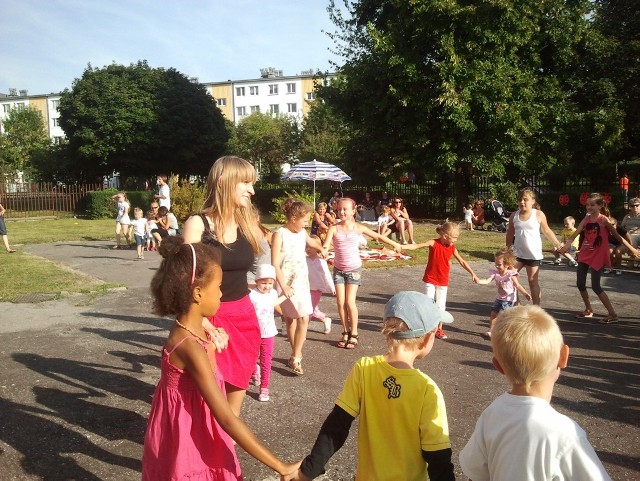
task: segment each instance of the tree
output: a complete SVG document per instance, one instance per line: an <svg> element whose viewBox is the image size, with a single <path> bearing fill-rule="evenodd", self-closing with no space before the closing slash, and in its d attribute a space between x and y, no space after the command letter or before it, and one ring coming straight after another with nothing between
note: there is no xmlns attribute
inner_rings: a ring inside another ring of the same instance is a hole
<svg viewBox="0 0 640 481"><path fill-rule="evenodd" d="M69 140L68 149L82 167L82 175L90 179L117 171L123 176L152 176L160 172L205 175L212 163L224 150L228 137L222 114L205 88L174 69L150 68L145 60L129 66L112 64L101 69L88 66L81 78L74 81L71 91L65 89L60 102L60 124Z"/></svg>
<svg viewBox="0 0 640 481"><path fill-rule="evenodd" d="M343 167L345 150L349 136L348 127L344 121L334 113L333 109L327 104L321 101L314 101L303 123L299 159L305 161L316 160L326 162Z"/></svg>
<svg viewBox="0 0 640 481"><path fill-rule="evenodd" d="M575 118L575 107L571 100L571 74L580 58L575 55L588 27L587 15L591 4L586 0L525 2L518 0L451 2L440 0L362 0L348 3L348 17L332 1L329 10L339 31L333 35L338 53L345 58L339 81L320 88L319 94L352 128L353 135L347 153L355 165L367 165L369 172L405 172L409 170L422 174L453 173L456 177L459 202L469 194L469 180L475 172L514 179L530 171L543 172L567 154L568 127Z"/></svg>
<svg viewBox="0 0 640 481"><path fill-rule="evenodd" d="M50 145L50 140L40 111L34 108L12 109L3 123L3 132L0 138L0 162L3 172L16 171L30 172L32 168L32 161L35 156Z"/></svg>
<svg viewBox="0 0 640 481"><path fill-rule="evenodd" d="M255 112L241 120L237 126L229 144L230 151L252 163L257 169L262 180L271 181L278 181L281 176L281 168L283 163L290 162L295 159L298 150L299 140L299 130L296 120L284 115L276 116Z"/></svg>

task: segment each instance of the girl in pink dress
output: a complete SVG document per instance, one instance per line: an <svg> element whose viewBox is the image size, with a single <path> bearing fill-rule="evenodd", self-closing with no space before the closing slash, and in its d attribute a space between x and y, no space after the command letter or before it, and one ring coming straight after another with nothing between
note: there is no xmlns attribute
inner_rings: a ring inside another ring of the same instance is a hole
<svg viewBox="0 0 640 481"><path fill-rule="evenodd" d="M226 399L224 382L216 364L216 352L226 348L227 338L219 330L212 335L203 328L203 319L216 313L220 305L222 272L220 265L220 254L216 248L202 243L186 244L181 237L169 237L158 247L163 260L151 283L155 311L161 316L172 315L177 316L162 350L161 363L161 376L154 394L144 444L142 463L142 480L147 481L200 479L204 481L223 480L243 480L232 439L251 455L283 476L295 472L300 463L288 464L281 461L259 442L246 425L233 413Z"/></svg>
<svg viewBox="0 0 640 481"><path fill-rule="evenodd" d="M591 280L592 288L607 310L609 315L598 322L605 324L616 323L619 319L607 295L599 284L603 268L611 266L609 251L608 237L609 233L629 249L631 253L637 257L640 253L622 237L618 233L607 217L601 211L605 205L603 197L598 193L592 193L588 198L586 205L587 214L575 231L566 241L560 253L568 252L574 239L584 230L584 239L578 256L577 279L577 286L585 305L585 310L577 317L593 318L593 312L586 286L587 273L591 268Z"/></svg>

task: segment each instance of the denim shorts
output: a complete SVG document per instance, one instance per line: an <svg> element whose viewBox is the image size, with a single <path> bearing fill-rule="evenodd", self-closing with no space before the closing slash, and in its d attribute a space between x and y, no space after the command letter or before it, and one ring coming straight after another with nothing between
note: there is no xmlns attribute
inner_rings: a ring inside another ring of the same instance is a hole
<svg viewBox="0 0 640 481"><path fill-rule="evenodd" d="M360 267L354 270L348 271L342 271L334 267L333 275L333 279L335 284L340 284L357 285L357 286L361 285L361 280L362 268Z"/></svg>
<svg viewBox="0 0 640 481"><path fill-rule="evenodd" d="M506 301L498 299L495 299L495 300L492 306L492 311L497 313L507 309L508 308L512 307L515 305L515 301Z"/></svg>
<svg viewBox="0 0 640 481"><path fill-rule="evenodd" d="M137 247L138 246L143 246L146 244L144 235L143 237L137 234L134 234L135 239Z"/></svg>

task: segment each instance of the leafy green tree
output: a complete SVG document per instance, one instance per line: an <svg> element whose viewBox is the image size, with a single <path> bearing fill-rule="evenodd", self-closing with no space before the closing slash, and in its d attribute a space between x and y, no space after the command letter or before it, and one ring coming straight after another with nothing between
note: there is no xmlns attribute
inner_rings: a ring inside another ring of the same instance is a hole
<svg viewBox="0 0 640 481"><path fill-rule="evenodd" d="M60 123L69 141L69 153L77 159L76 165L84 167L81 174L89 179L119 171L122 176L151 176L159 172L204 175L209 169L213 160L224 151L228 137L222 114L205 88L174 69L150 68L145 60L129 66L113 64L100 69L88 66L81 78L75 80L71 90L65 90L60 101Z"/></svg>
<svg viewBox="0 0 640 481"><path fill-rule="evenodd" d="M2 164L2 171L6 173L10 172L21 171L29 173L32 169L32 160L41 151L46 149L51 143L40 111L34 108L12 109L3 122L3 132L0 136L0 164Z"/></svg>
<svg viewBox="0 0 640 481"><path fill-rule="evenodd" d="M284 115L276 116L255 112L241 120L235 128L235 131L229 143L229 150L252 163L258 171L261 179L268 181L276 181L280 179L282 163L293 161L297 153L299 142L299 130L296 120Z"/></svg>
<svg viewBox="0 0 640 481"><path fill-rule="evenodd" d="M319 94L352 128L353 135L346 152L356 166L366 165L369 172L401 173L411 170L418 174L453 173L457 181L457 197L463 201L469 193L469 181L474 172L515 179L531 171L542 173L567 154L568 127L575 119L575 106L572 101L572 73L580 59L578 49L584 42L590 4L589 0L546 0L535 2L512 0L453 2L442 0L361 0L348 3L346 13L332 2L329 8L338 31L333 35L338 53L345 59L339 80L321 88Z"/></svg>
<svg viewBox="0 0 640 481"><path fill-rule="evenodd" d="M308 114L303 123L299 159L305 161L316 160L330 163L342 167L344 163L344 154L349 136L348 127L341 117L337 116L329 105L320 101L316 101L312 105Z"/></svg>

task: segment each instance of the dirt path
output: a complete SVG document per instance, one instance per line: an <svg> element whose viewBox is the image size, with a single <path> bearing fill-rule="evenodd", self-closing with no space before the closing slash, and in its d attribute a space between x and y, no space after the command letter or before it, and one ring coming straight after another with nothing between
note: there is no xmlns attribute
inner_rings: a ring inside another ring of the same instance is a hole
<svg viewBox="0 0 640 481"><path fill-rule="evenodd" d="M0 304L0 361L3 367L0 381L0 470L3 479L90 480L138 480L143 436L153 389L159 375L159 351L171 321L152 315L148 291L148 283L160 260L153 252L143 261L134 261L135 251L112 251L106 241L29 246L24 249L100 279L125 284L127 289L97 297L81 296L39 304ZM542 271L543 304L559 321L571 350L570 364L557 385L553 405L574 419L583 427L614 480L631 480L640 478L640 430L638 425L640 312L640 275L631 273L605 279L605 287L624 319L620 324L605 326L572 317L581 305L575 285L575 270L545 264ZM296 378L283 368L289 352L285 339L277 338L271 389L272 402L259 404L254 387L245 402L242 417L275 452L291 460L306 455L352 364L361 356L379 353L385 348L379 333L381 311L387 299L398 290L421 290L422 267L366 270L358 299L361 321L361 344L354 352L335 348L339 325L330 336L312 331L305 347L305 376ZM432 353L416 365L437 381L446 399L456 468L458 455L483 408L505 389L504 381L491 365L490 346L481 337L494 293L493 287L473 286L467 273L455 266L452 271L448 306L455 318L447 341L438 341ZM351 480L356 462L355 427L344 448L331 459L324 480ZM242 453L241 462L246 480L269 480L278 478ZM330 314L336 313L333 298L324 298L322 306ZM485 274L490 264L479 262L472 265L479 274ZM604 314L601 304L595 303L596 313Z"/></svg>

